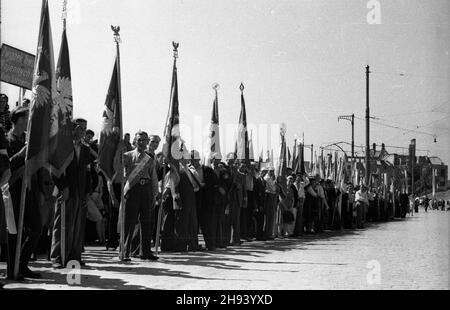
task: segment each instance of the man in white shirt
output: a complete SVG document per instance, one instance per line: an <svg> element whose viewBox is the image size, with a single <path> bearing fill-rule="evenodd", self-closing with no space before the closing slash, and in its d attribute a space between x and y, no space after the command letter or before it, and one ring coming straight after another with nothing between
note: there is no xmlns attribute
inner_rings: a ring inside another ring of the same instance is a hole
<svg viewBox="0 0 450 310"><path fill-rule="evenodd" d="M273 240L275 218L276 214L277 203L277 192L274 168L270 167L267 174L264 178L265 183L266 187L265 194L265 207L266 223L264 231L266 239Z"/></svg>
<svg viewBox="0 0 450 310"><path fill-rule="evenodd" d="M363 185L356 193L355 195L355 199L357 212L357 228L364 228L364 220L363 222L364 214L364 210L369 203L369 199L367 193L367 187Z"/></svg>
<svg viewBox="0 0 450 310"><path fill-rule="evenodd" d="M296 188L298 192L298 198L297 211L293 236L295 237L300 236L303 234L304 225L303 220L303 206L305 198L305 188L309 183L309 179L304 175L297 175L294 185Z"/></svg>

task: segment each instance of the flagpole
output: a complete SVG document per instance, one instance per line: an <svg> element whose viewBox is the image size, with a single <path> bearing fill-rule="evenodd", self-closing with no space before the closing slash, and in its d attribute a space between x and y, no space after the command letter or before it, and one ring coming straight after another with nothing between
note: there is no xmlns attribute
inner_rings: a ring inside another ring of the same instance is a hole
<svg viewBox="0 0 450 310"><path fill-rule="evenodd" d="M60 235L61 241L61 258L62 266L66 267L66 255L66 237L66 206L65 201L63 200L60 205L61 211L61 237ZM63 33L66 29L67 7L67 0L64 0L63 5L62 20L63 18Z"/></svg>
<svg viewBox="0 0 450 310"><path fill-rule="evenodd" d="M119 116L120 120L119 135L119 141L123 141L123 130L122 109L121 86L120 56L120 49L119 45L121 42L120 33L120 26L115 26L111 25L111 28L114 33L113 35L116 46L116 60L117 74L118 96L118 106L120 107ZM121 207L119 208L121 221L120 226L120 241L119 258L120 260L124 259L124 255L125 251L124 246L124 238L125 216L124 188L124 178L121 178L121 199L120 201ZM121 149L119 155L120 157L121 167L124 167L123 154L123 149Z"/></svg>
<svg viewBox="0 0 450 310"><path fill-rule="evenodd" d="M22 179L21 194L19 214L19 219L17 229L17 236L15 254L13 275L15 280L18 280L19 270L19 263L21 251L21 244L23 225L25 207L25 203L27 186L29 170L28 155L29 150L27 146L25 158L24 169L24 173ZM29 129L31 121L30 119L31 113L29 113L28 118L28 128L26 138L26 144L28 147L30 136L30 131ZM43 12L46 5L46 1L42 1L42 6L41 13Z"/></svg>
<svg viewBox="0 0 450 310"><path fill-rule="evenodd" d="M22 180L21 194L20 203L19 217L19 221L17 229L17 236L15 253L14 268L14 279L18 281L19 269L19 263L21 251L21 244L23 225L25 206L26 193L27 187L28 177L28 173L29 167L27 158L26 156L25 161L24 174ZM28 154L28 147L27 152Z"/></svg>
<svg viewBox="0 0 450 310"><path fill-rule="evenodd" d="M161 185L161 191L159 209L158 211L157 228L155 244L155 250L156 256L158 256L159 250L159 245L161 229L161 225L163 206L163 199L164 187L166 172L166 166L165 161L163 156L163 173ZM178 57L178 51L179 43L172 42L173 48L173 53L174 61L173 68L176 69L176 60ZM171 100L172 98L172 93L173 89L171 89ZM170 147L169 149L169 153L171 151ZM168 119L167 118L166 122L170 120ZM166 130L167 128L167 123L165 129ZM171 146L171 143L168 145Z"/></svg>

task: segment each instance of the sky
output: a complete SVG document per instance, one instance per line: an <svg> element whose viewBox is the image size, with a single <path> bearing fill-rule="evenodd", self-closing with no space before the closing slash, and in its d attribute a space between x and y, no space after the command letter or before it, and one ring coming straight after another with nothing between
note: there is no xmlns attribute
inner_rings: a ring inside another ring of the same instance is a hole
<svg viewBox="0 0 450 310"><path fill-rule="evenodd" d="M179 42L178 75L181 131L189 148L203 149L214 98L213 83L219 83L219 115L221 126L222 153L232 151L240 110L240 82L245 84L244 94L249 128L252 132L256 154L271 147L277 152L280 123L286 124L288 145L292 145L295 136L316 147L342 141L351 142L351 122L337 120L339 115L355 114L355 150L360 155L365 142L365 121L366 91L365 66L370 65L370 102L371 122L370 143L386 144L388 152L404 154L407 150L390 147L407 147L414 137L417 141L417 155L439 156L446 164L450 163L450 2L446 0L343 0L339 1L311 0L282 1L278 0L166 0L162 1L134 0L68 0L67 30L72 76L74 116L88 119L88 127L99 133L103 109L116 51L110 25L120 25L122 41L120 45L124 131L134 133L139 129L162 136L168 109L173 59L172 41ZM1 42L34 54L37 46L41 0L1 0ZM59 52L62 27L62 0L49 0L55 61ZM10 106L17 100L19 89L1 82L1 90L10 97ZM380 3L379 11L374 10L373 3ZM351 149L348 145L342 145L347 152Z"/></svg>

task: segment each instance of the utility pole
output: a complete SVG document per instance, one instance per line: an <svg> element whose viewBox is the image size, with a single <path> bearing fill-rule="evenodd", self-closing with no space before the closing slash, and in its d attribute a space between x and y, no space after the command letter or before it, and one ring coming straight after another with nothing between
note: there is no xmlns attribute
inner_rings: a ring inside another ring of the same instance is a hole
<svg viewBox="0 0 450 310"><path fill-rule="evenodd" d="M412 201L415 202L414 181L414 175L415 161L416 143L416 139L412 139L410 145L410 153L411 171L411 187Z"/></svg>
<svg viewBox="0 0 450 310"><path fill-rule="evenodd" d="M350 115L348 115L340 116L338 118L338 123L340 119L347 120L351 122L352 130L351 150L352 161L354 158L354 114Z"/></svg>
<svg viewBox="0 0 450 310"><path fill-rule="evenodd" d="M365 175L365 184L367 187L370 183L370 140L369 142L370 136L369 132L370 128L370 120L369 99L369 76L370 72L369 70L370 68L367 64L366 69L366 147L365 160L366 164Z"/></svg>

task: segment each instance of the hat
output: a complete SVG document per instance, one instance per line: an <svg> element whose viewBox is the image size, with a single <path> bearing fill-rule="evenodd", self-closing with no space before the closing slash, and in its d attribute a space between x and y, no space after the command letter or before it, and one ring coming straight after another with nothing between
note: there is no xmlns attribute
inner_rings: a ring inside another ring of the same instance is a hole
<svg viewBox="0 0 450 310"><path fill-rule="evenodd" d="M26 107L19 106L12 110L10 114L11 116L11 122L15 124L20 117L27 115L29 109L30 108Z"/></svg>
<svg viewBox="0 0 450 310"><path fill-rule="evenodd" d="M218 159L216 160L221 160L222 158L221 154L216 152L212 152L209 154L209 158L213 160Z"/></svg>
<svg viewBox="0 0 450 310"><path fill-rule="evenodd" d="M200 158L200 153L196 150L191 150L191 159L194 159L199 160Z"/></svg>
<svg viewBox="0 0 450 310"><path fill-rule="evenodd" d="M158 135L150 135L149 139L151 143L151 141L157 141L158 143L162 140L161 139Z"/></svg>
<svg viewBox="0 0 450 310"><path fill-rule="evenodd" d="M236 154L233 152L231 152L227 154L226 158L227 160L232 159L236 159Z"/></svg>

